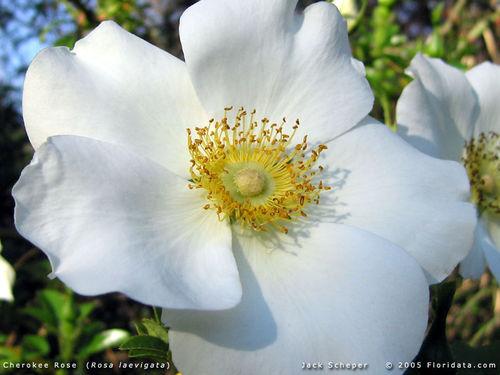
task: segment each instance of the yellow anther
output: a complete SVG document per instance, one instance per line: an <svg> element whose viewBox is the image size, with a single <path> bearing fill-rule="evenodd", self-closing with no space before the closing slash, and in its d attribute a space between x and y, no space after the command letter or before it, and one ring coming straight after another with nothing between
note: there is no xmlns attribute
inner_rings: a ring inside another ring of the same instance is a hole
<svg viewBox="0 0 500 375"><path fill-rule="evenodd" d="M188 149L191 155L191 188L199 188L207 190L207 199L211 202L202 208L214 209L221 220L228 219L258 231L275 229L288 234L287 223L306 217L305 207L311 203L319 204L319 192L330 189L322 182L315 184L312 180L317 171L312 168L326 146L320 145L311 151L309 158L305 157L307 146L307 135L303 138L302 142L294 146L291 143L299 125L298 119L289 134L284 133L285 117L279 126L265 118L259 121L255 120L255 109L248 115L244 108L240 108L231 124L226 115L233 107L226 107L224 116L220 121L210 120L207 126L202 128L195 128L195 132L188 131Z"/></svg>
<svg viewBox="0 0 500 375"><path fill-rule="evenodd" d="M471 186L471 199L478 207L481 212L485 212L493 216L500 218L500 163L499 159L500 151L500 138L496 132L491 132L486 134L482 132L477 138L473 138L466 146L464 154L463 161L467 171Z"/></svg>
<svg viewBox="0 0 500 375"><path fill-rule="evenodd" d="M481 183L479 187L479 189L480 189L487 193L491 193L493 192L495 187L495 183L494 179L491 175L487 174L486 174L481 177Z"/></svg>

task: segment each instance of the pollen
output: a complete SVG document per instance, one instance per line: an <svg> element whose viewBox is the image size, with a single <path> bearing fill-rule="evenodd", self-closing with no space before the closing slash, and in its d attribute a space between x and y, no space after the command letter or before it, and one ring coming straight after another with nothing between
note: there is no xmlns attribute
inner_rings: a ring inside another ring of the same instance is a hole
<svg viewBox="0 0 500 375"><path fill-rule="evenodd" d="M500 218L500 163L499 159L500 151L500 138L497 133L494 132L482 133L476 138L471 139L466 145L463 160L471 185L471 201L476 204L481 214L484 213L494 217Z"/></svg>
<svg viewBox="0 0 500 375"><path fill-rule="evenodd" d="M286 129L287 125L285 117L280 123L272 123L266 118L256 120L256 110L249 114L241 107L230 120L227 115L232 112L232 107L225 108L224 115L219 121L211 119L207 126L188 129L188 147L191 157L190 173L191 177L190 189L205 189L208 202L203 208L215 210L220 220L227 220L258 231L267 231L275 229L287 234L289 224L307 217L306 207L311 204L319 204L321 191L330 190L317 176L323 169L322 165L315 168L320 155L327 147L322 144L308 151L307 135L300 142L294 145L293 140L300 125L298 119L291 128L291 132L287 134Z"/></svg>

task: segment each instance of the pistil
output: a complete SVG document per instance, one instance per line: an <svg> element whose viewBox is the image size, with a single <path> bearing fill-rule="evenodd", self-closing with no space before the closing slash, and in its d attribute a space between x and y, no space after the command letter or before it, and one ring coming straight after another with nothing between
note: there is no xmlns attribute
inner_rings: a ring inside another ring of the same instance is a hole
<svg viewBox="0 0 500 375"><path fill-rule="evenodd" d="M192 158L190 171L192 182L188 187L193 188L206 189L208 202L203 208L215 210L220 220L228 219L258 231L265 231L275 228L287 234L287 224L307 216L305 209L309 204L319 204L320 192L331 189L322 182L314 183L316 173L322 170L322 166L314 167L320 155L327 147L321 144L311 151L307 152L307 136L293 147L291 143L299 126L298 119L293 126L291 134L285 134L286 119L281 120L281 124L272 123L266 118L256 122L254 110L249 114L241 107L231 124L227 115L233 108L226 108L224 116L220 121L210 120L207 126L188 130L188 147Z"/></svg>

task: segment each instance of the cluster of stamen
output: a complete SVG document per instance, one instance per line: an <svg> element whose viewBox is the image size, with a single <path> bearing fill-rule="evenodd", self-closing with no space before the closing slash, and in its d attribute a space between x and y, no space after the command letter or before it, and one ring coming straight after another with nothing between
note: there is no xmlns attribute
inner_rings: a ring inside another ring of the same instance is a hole
<svg viewBox="0 0 500 375"><path fill-rule="evenodd" d="M284 133L285 119L280 124L271 123L266 117L259 121L255 121L255 110L248 114L242 107L238 110L233 123L229 122L227 115L232 108L225 108L224 116L220 121L210 120L208 126L188 130L188 146L191 157L190 173L191 177L190 189L206 189L208 202L203 208L215 210L220 220L230 220L259 231L266 231L273 227L287 234L287 224L296 219L307 216L304 208L311 203L319 204L320 191L331 189L321 181L317 183L313 182L317 171L314 167L321 152L328 147L321 145L308 152L307 135L303 138L302 142L292 147L291 143L299 126L298 119L294 124L290 135ZM323 166L318 166L318 170L323 170Z"/></svg>
<svg viewBox="0 0 500 375"><path fill-rule="evenodd" d="M486 134L481 133L478 138L474 138L466 144L463 161L466 168L471 185L471 200L476 204L480 211L497 217L500 216L500 163L499 159L500 151L500 139L497 133L491 132Z"/></svg>

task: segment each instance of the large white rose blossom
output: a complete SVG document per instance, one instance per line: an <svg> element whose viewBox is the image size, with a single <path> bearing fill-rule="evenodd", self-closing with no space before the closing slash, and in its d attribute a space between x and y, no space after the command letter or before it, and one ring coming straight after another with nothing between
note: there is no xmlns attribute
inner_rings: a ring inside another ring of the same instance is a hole
<svg viewBox="0 0 500 375"><path fill-rule="evenodd" d="M14 283L15 279L15 272L13 268L4 258L0 256L0 300L13 301L14 297L12 291L12 287ZM0 242L0 254L2 250L2 245Z"/></svg>
<svg viewBox="0 0 500 375"><path fill-rule="evenodd" d="M466 166L471 186L471 201L476 205L479 218L475 233L475 238L469 254L460 265L460 273L466 278L479 278L484 271L487 264L496 278L500 280L500 101L500 66L487 62L483 63L464 73L440 60L417 55L412 62L408 72L415 78L404 90L397 104L397 116L401 135L409 142L422 151L439 158L460 161Z"/></svg>
<svg viewBox="0 0 500 375"><path fill-rule="evenodd" d="M111 22L104 22L73 48L47 48L36 57L27 72L22 109L28 135L37 152L14 188L16 225L19 232L43 250L52 262L53 274L82 295L120 291L141 302L164 307L163 319L169 326L174 362L186 374L300 374L302 361L336 361L368 363L367 375L385 372L384 362L411 360L419 350L427 323L428 280L443 280L466 254L472 242L475 219L466 173L459 163L432 158L414 149L381 124L367 117L373 100L361 63L352 58L344 20L333 5L320 1L298 14L294 0L201 0L182 15L180 31L185 63L132 35Z"/></svg>

